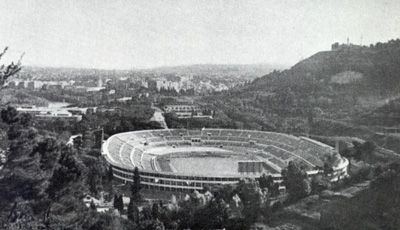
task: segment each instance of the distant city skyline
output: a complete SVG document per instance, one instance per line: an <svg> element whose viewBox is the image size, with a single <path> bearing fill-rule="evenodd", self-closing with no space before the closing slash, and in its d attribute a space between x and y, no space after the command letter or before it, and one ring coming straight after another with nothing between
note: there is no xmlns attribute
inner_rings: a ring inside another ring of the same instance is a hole
<svg viewBox="0 0 400 230"><path fill-rule="evenodd" d="M9 45L9 52L4 61L17 60L20 54L25 52L23 65L36 66L117 69L147 68L199 64L270 64L289 66L321 50L329 50L331 44L335 42L346 43L348 37L351 43L367 45L400 37L400 1L396 0L379 1L371 0L351 0L333 1L306 0L240 1L216 0L182 1L150 0L144 1L122 0L111 1L99 0L51 0L22 0L18 1L2 0L0 4L0 13L3 17L0 21L0 49Z"/></svg>

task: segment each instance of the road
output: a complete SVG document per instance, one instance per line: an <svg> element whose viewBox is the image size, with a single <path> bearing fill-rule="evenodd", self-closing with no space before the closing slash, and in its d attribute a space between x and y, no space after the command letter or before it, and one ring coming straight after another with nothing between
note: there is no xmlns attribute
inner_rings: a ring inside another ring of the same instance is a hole
<svg viewBox="0 0 400 230"><path fill-rule="evenodd" d="M155 121L159 123L164 129L168 129L168 127L165 121L165 119L163 115L163 111L159 108L154 106L151 107L155 110L153 115L151 119L149 120L151 121Z"/></svg>

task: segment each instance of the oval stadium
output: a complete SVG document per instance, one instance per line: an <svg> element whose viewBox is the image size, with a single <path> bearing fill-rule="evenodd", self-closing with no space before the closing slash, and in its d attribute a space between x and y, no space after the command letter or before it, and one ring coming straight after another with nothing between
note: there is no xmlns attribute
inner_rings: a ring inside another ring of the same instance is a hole
<svg viewBox="0 0 400 230"><path fill-rule="evenodd" d="M148 130L120 133L112 136L103 143L102 154L113 169L114 178L125 182L132 182L134 168L138 168L140 173L142 186L149 189L156 189L166 191L186 191L201 190L205 187L220 184L231 184L236 183L243 178L256 178L264 174L272 176L277 183L282 182L281 170L287 166L290 161L295 161L305 168L309 175L321 173L327 165L332 169L329 175L332 181L345 177L347 173L348 160L340 156L332 147L317 141L304 137L299 137L281 133L245 130L221 129L211 129L205 128L201 130L171 129Z"/></svg>

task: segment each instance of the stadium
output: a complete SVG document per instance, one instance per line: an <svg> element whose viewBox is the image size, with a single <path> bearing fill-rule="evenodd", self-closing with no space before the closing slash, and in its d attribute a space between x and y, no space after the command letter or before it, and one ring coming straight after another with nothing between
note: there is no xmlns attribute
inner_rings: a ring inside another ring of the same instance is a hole
<svg viewBox="0 0 400 230"><path fill-rule="evenodd" d="M271 175L276 183L282 183L281 170L287 166L289 161L295 161L305 168L310 176L323 172L324 167L328 165L331 170L329 177L333 181L347 176L348 160L340 156L335 149L330 146L306 137L299 137L281 133L245 130L221 129L211 129L205 128L201 130L171 129L150 130L136 131L116 134L107 139L102 145L102 154L113 169L113 177L125 183L132 182L134 169L138 167L141 177L141 183L144 188L168 191L186 191L201 190L207 186L236 183L243 178L257 178L263 174Z"/></svg>

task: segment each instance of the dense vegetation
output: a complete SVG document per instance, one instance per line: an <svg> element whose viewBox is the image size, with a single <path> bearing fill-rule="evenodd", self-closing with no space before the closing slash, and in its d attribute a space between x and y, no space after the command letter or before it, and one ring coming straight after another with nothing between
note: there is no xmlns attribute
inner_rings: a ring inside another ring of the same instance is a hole
<svg viewBox="0 0 400 230"><path fill-rule="evenodd" d="M40 135L36 129L30 126L30 116L25 114L18 114L14 109L10 108L2 111L2 118L9 126L7 134L9 142L9 150L6 155L7 159L1 171L0 190L0 194L2 207L1 214L2 227L12 229L21 226L20 229L25 229L29 226L46 225L52 225L61 222L66 226L72 225L80 218L75 210L81 210L83 205L80 199L85 191L84 187L82 188L86 172L86 168L74 149L69 149L59 143L53 138L47 135ZM68 217L60 219L61 215L65 215Z"/></svg>
<svg viewBox="0 0 400 230"><path fill-rule="evenodd" d="M348 200L339 201L335 203L322 213L321 220L321 227L324 229L336 230L343 229L363 229L379 229L396 230L400 225L400 195L399 191L400 179L400 166L397 162L387 167L380 175L377 179L372 182L369 189L362 192L356 196Z"/></svg>

